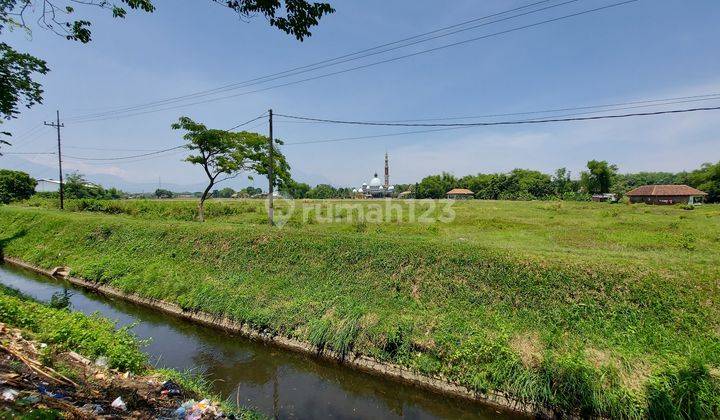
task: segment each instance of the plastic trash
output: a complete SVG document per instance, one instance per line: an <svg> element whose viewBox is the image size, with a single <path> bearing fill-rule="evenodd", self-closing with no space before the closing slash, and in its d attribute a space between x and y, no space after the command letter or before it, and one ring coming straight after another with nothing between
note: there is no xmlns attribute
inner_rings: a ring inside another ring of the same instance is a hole
<svg viewBox="0 0 720 420"><path fill-rule="evenodd" d="M40 401L40 397L37 395L30 395L28 396L23 398L19 400L18 401L19 404L24 405L30 405L38 403Z"/></svg>
<svg viewBox="0 0 720 420"><path fill-rule="evenodd" d="M49 396L53 398L60 399L66 398L66 395L61 391L53 391L49 389L46 388L45 385L41 384L39 385L38 385L37 389L40 394Z"/></svg>
<svg viewBox="0 0 720 420"><path fill-rule="evenodd" d="M173 396L181 395L182 391L179 385L172 381L172 380L168 380L162 384L161 393L162 395L166 395Z"/></svg>
<svg viewBox="0 0 720 420"><path fill-rule="evenodd" d="M185 401L174 413L177 418L188 420L198 420L212 416L213 418L222 417L222 413L217 406L210 401L206 399L197 402L191 399L192 400Z"/></svg>
<svg viewBox="0 0 720 420"><path fill-rule="evenodd" d="M101 356L95 361L95 365L99 367L107 367L108 365L108 361L107 357L103 356Z"/></svg>
<svg viewBox="0 0 720 420"><path fill-rule="evenodd" d="M118 409L122 411L126 411L127 409L125 402L123 401L121 397L117 397L111 404L111 407Z"/></svg>
<svg viewBox="0 0 720 420"><path fill-rule="evenodd" d="M101 405L97 404L95 404L87 403L81 407L81 411L82 410L86 412L91 413L94 415L101 415L104 411Z"/></svg>
<svg viewBox="0 0 720 420"><path fill-rule="evenodd" d="M5 388L2 393L2 397L4 401L14 401L19 394L20 393L16 390L11 388Z"/></svg>

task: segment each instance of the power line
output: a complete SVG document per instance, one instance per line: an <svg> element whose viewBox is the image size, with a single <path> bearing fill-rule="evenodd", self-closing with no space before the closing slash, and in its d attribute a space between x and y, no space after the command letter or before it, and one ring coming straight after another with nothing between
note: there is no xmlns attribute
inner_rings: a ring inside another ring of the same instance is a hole
<svg viewBox="0 0 720 420"><path fill-rule="evenodd" d="M385 123L370 121L350 121L314 118L281 114L275 114L288 118L317 122L351 125L378 126L405 127L437 127L434 129L420 130L372 135L292 142L286 142L285 146L346 141L399 136L405 135L444 131L455 129L488 126L534 124L560 122L584 121L665 115L705 111L720 110L720 106L717 107L704 107L637 113L633 113L579 117L556 116L549 118L487 122L440 124ZM131 159L144 160L139 158L158 155L186 147L182 145L136 155L100 158L95 158L76 156L65 156L72 159L80 161L94 161L98 162L121 161L130 162ZM47 152L11 152L7 154L23 155L54 155L57 153ZM245 125L267 115L262 115L237 126ZM651 101L634 101L629 103L643 103ZM585 107L576 107L560 109L576 109ZM694 97L707 96L705 95L697 95Z"/></svg>
<svg viewBox="0 0 720 420"><path fill-rule="evenodd" d="M224 131L232 131L238 128L258 120L267 116L269 114L266 112L261 115L252 119L234 126Z"/></svg>
<svg viewBox="0 0 720 420"><path fill-rule="evenodd" d="M158 150L153 150L146 153L125 156L96 158L91 157L66 155L64 157L82 161L113 161L133 159L156 155L157 155L187 147L184 145L181 145ZM263 114L245 122L239 124L225 131L231 131L237 128L241 127L265 117L268 113L263 113Z"/></svg>
<svg viewBox="0 0 720 420"><path fill-rule="evenodd" d="M185 152L181 150L177 150L177 151L160 154L134 159L128 159L112 161L103 162L99 161L92 162L93 165L120 165L141 162L147 161L155 159L169 157L183 152ZM81 159L78 160L70 158L69 160L77 162L85 162Z"/></svg>
<svg viewBox="0 0 720 420"><path fill-rule="evenodd" d="M127 148L107 148L95 147L73 146L65 146L66 149L90 150L99 151L108 151L131 152L148 152L158 150L156 149L149 149Z"/></svg>
<svg viewBox="0 0 720 420"><path fill-rule="evenodd" d="M85 156L79 156L65 155L65 157L81 161L110 161L132 159L155 155L164 153L183 148L186 146L184 145L157 150L149 149L108 149L88 147L72 147L76 149L81 149L105 151L109 150L124 151L144 151L148 152L135 155L97 158ZM250 120L246 121L224 131L231 131L251 123L267 116L267 112ZM35 152L19 153L8 153L20 155L22 154L33 155L55 155L58 153L48 152Z"/></svg>
<svg viewBox="0 0 720 420"><path fill-rule="evenodd" d="M298 74L297 70L313 71L327 66L317 67L325 64L334 65L341 64L336 61L360 55L386 47L402 43L463 26L468 24L514 12L545 3L552 0L542 0L530 4L491 14L409 37L346 54L275 73L225 85L217 88L207 90L127 107L118 108L99 113L83 115L71 118L85 118L104 115L110 113L125 112L169 103L194 98L206 96L246 86L250 83L255 84L269 81ZM424 42L467 30L474 29L480 26L474 26L449 33L425 39L415 43ZM559 6L580 0L571 0L560 4L532 11L524 14L511 17L513 18ZM370 56L365 54L361 57L353 58L353 60ZM416 44L414 43L395 48L401 48Z"/></svg>
<svg viewBox="0 0 720 420"><path fill-rule="evenodd" d="M115 157L95 158L78 156L66 155L66 157L78 160L89 161L109 161L129 159L148 156L155 155L186 147L185 145L181 145L173 147L154 151L141 154L125 156Z"/></svg>
<svg viewBox="0 0 720 420"><path fill-rule="evenodd" d="M280 114L276 114L288 118L338 124L376 126L415 127L463 127L486 126L530 124L557 122L582 121L592 120L624 118L644 116L652 116L668 114L675 114L704 111L719 110L720 107L700 107L695 108L635 113L608 115L568 118L556 118L506 121L490 122L456 123L384 123L368 121L353 121L337 120L313 118Z"/></svg>
<svg viewBox="0 0 720 420"><path fill-rule="evenodd" d="M379 123L395 123L412 122L437 121L492 118L540 114L545 114L555 112L596 109L603 108L598 110L574 114L562 115L563 116L579 115L621 110L664 106L685 103L700 102L720 100L720 93L686 96L652 100L632 101L620 103L569 107L531 111L465 116L442 117L390 120L374 120L370 122ZM282 120L277 120L278 122L293 123L327 123L322 121ZM626 105L637 105L635 106L624 106Z"/></svg>
<svg viewBox="0 0 720 420"><path fill-rule="evenodd" d="M45 134L47 134L47 128L44 124L40 123L40 129L36 128L27 132L23 137L19 137L11 140L16 151L19 148L23 148L30 144L31 144L40 139Z"/></svg>
<svg viewBox="0 0 720 420"><path fill-rule="evenodd" d="M449 128L445 128L421 130L408 131L392 133L387 133L375 135L358 136L327 139L292 142L286 142L285 146L313 144L324 143L338 142L360 140L390 137L414 134L418 134L436 132L454 130L466 128L471 128L469 127L451 127Z"/></svg>
<svg viewBox="0 0 720 420"><path fill-rule="evenodd" d="M55 152L7 152L6 155L57 155L57 153Z"/></svg>
<svg viewBox="0 0 720 420"><path fill-rule="evenodd" d="M538 26L595 12L636 2L640 0L628 0L619 2L562 16L493 33L431 48L399 56L345 69L327 73L267 87L238 93L175 106L135 113L101 118L89 118L84 120L78 121L82 123L100 121L110 119L124 118L175 109L232 98L297 84L371 67L407 58L429 53L444 49L477 41Z"/></svg>

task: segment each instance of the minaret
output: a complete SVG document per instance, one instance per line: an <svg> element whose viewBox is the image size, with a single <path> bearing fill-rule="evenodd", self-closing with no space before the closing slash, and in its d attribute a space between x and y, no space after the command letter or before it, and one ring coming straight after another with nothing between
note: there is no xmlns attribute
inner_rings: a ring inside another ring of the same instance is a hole
<svg viewBox="0 0 720 420"><path fill-rule="evenodd" d="M386 191L387 191L390 184L389 175L389 170L388 155L386 151L385 156L385 166L384 171L385 169L384 178L384 187Z"/></svg>

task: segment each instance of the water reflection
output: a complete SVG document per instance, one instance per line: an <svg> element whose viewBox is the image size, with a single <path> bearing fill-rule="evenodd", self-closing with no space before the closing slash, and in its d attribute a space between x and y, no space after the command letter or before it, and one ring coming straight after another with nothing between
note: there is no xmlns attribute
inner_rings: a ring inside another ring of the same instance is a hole
<svg viewBox="0 0 720 420"><path fill-rule="evenodd" d="M208 374L213 380L215 389L228 398L277 418L408 418L416 419L445 418L480 419L518 417L500 413L481 405L432 393L409 386L351 370L334 363L314 359L159 313L143 307L78 289L66 283L9 266L0 266L0 282L40 300L49 301L52 295L66 288L73 290L69 297L72 309L87 313L98 312L122 325L136 324L133 330L141 339L152 339L145 350L157 365L183 370L192 369Z"/></svg>

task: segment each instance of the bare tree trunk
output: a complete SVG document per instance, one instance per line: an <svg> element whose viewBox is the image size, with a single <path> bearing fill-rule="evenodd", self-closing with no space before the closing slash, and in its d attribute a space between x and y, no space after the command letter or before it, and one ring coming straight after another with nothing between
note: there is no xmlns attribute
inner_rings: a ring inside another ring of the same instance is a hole
<svg viewBox="0 0 720 420"><path fill-rule="evenodd" d="M198 207L198 219L200 222L204 222L204 202L207 198L208 194L210 190L213 186L215 182L210 182L210 183L206 188L203 193L200 199Z"/></svg>

